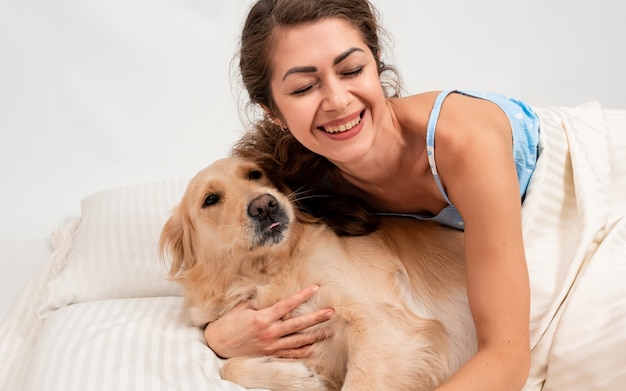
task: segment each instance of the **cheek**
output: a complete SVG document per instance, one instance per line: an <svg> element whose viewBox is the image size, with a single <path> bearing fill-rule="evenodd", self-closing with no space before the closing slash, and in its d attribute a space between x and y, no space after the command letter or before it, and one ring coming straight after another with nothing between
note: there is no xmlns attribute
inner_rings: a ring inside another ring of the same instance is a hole
<svg viewBox="0 0 626 391"><path fill-rule="evenodd" d="M286 123L285 124L294 137L300 142L306 146L308 144L307 139L312 137L311 130L314 125L315 117L317 110L317 106L313 96L309 97L302 97L284 102L279 108L283 114L283 118Z"/></svg>
<svg viewBox="0 0 626 391"><path fill-rule="evenodd" d="M383 88L378 79L369 79L363 90L366 95L364 98L368 101L371 108L374 123L380 121L384 116L386 112L387 106L387 99L384 93Z"/></svg>
<svg viewBox="0 0 626 391"><path fill-rule="evenodd" d="M373 72L369 77L363 79L362 90L368 95L368 100L379 103L382 102L384 103L386 101L386 97L378 74Z"/></svg>
<svg viewBox="0 0 626 391"><path fill-rule="evenodd" d="M302 124L311 114L311 108L316 106L313 101L313 96L309 95L305 96L291 96L283 92L272 84L272 98L278 112L278 116L288 125L290 129L298 124ZM277 93L273 91L280 91Z"/></svg>

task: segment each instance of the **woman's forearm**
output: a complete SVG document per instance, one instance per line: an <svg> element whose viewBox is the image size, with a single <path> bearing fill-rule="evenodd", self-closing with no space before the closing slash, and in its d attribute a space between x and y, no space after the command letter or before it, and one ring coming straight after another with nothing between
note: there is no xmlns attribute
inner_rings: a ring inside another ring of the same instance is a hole
<svg viewBox="0 0 626 391"><path fill-rule="evenodd" d="M497 391L519 391L525 384L528 374L530 366L530 351L528 350L485 348L481 350L466 363L442 385L435 390L438 391L488 391L492 390Z"/></svg>

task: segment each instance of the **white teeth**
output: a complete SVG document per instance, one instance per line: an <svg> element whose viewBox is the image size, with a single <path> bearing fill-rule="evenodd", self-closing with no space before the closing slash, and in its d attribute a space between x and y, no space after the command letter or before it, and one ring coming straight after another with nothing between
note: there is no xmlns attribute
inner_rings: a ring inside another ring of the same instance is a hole
<svg viewBox="0 0 626 391"><path fill-rule="evenodd" d="M357 116L355 119L345 124L343 124L338 126L334 126L324 127L322 128L328 133L334 134L337 133L344 132L351 129L357 125L361 122L361 117Z"/></svg>

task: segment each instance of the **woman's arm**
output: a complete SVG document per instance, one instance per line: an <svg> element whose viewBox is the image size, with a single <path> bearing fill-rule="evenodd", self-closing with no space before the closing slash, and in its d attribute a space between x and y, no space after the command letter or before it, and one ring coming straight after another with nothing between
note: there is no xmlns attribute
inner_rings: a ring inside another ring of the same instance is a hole
<svg viewBox="0 0 626 391"><path fill-rule="evenodd" d="M517 177L512 151L512 137L508 120L499 108L487 101L453 94L444 103L437 132L437 163L440 175L451 200L464 218L467 272L468 297L477 332L478 353L437 390L520 390L526 381L530 364L529 321L530 307L529 279L524 252L521 223L521 202Z"/></svg>
<svg viewBox="0 0 626 391"><path fill-rule="evenodd" d="M319 286L311 286L286 298L267 308L259 310L252 309L247 302L241 303L220 319L207 325L204 334L208 345L218 356L223 357L271 355L288 358L298 358L306 356L312 344L328 337L329 330L322 329L311 333L297 333L307 328L330 319L333 313L331 309L325 309L282 321L282 318L298 306L313 296Z"/></svg>

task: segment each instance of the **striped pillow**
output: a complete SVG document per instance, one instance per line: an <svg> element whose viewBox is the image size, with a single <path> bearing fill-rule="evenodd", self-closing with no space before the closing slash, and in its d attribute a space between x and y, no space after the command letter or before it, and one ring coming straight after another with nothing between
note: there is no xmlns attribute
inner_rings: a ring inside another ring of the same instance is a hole
<svg viewBox="0 0 626 391"><path fill-rule="evenodd" d="M201 328L187 326L183 311L183 299L179 297L155 297L127 299L107 300L77 304L60 309L49 316L41 333L27 369L23 390L74 391L123 390L206 390L245 391L242 387L220 379L218 370L221 362L205 344Z"/></svg>
<svg viewBox="0 0 626 391"><path fill-rule="evenodd" d="M182 196L188 180L177 179L104 190L87 197L81 201L81 220L74 234L69 252L60 272L48 284L48 296L41 310L42 315L70 304L107 299L164 296L181 296L179 285L166 279L167 267L159 258L157 245L161 229Z"/></svg>

